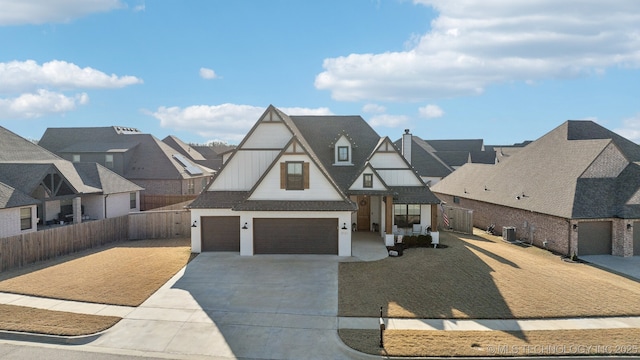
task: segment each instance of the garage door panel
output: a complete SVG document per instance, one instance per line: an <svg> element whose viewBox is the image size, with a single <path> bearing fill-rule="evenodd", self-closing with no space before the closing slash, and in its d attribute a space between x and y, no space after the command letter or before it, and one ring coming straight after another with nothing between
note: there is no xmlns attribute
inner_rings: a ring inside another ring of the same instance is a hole
<svg viewBox="0 0 640 360"><path fill-rule="evenodd" d="M338 221L336 218L330 219L324 218L316 219L302 218L298 219L266 218L254 219L254 254L327 254L338 255Z"/></svg>
<svg viewBox="0 0 640 360"><path fill-rule="evenodd" d="M610 255L612 251L612 226L610 221L597 221L595 222L580 222L578 225L578 256L589 255L601 255L603 254Z"/></svg>
<svg viewBox="0 0 640 360"><path fill-rule="evenodd" d="M202 251L229 251L240 252L240 217L234 216L218 216L216 217L202 217L201 220L202 225L201 228Z"/></svg>

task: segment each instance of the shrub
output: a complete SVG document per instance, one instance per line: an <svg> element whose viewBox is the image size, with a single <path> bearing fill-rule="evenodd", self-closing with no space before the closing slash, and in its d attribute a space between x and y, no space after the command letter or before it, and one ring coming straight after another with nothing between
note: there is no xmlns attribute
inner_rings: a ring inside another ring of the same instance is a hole
<svg viewBox="0 0 640 360"><path fill-rule="evenodd" d="M430 244L430 239L426 236L428 235L419 235L417 238L417 246L422 246L422 247L431 245Z"/></svg>
<svg viewBox="0 0 640 360"><path fill-rule="evenodd" d="M416 236L410 235L412 236L407 236L403 237L403 242L407 248L411 247L415 247L417 245L418 239Z"/></svg>

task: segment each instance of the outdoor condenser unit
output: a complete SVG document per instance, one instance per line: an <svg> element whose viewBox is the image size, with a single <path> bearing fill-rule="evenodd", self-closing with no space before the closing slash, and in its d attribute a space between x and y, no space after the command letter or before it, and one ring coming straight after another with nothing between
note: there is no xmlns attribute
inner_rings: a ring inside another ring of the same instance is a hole
<svg viewBox="0 0 640 360"><path fill-rule="evenodd" d="M503 227L502 232L503 241L504 240L510 242L512 242L516 240L516 228L514 227Z"/></svg>

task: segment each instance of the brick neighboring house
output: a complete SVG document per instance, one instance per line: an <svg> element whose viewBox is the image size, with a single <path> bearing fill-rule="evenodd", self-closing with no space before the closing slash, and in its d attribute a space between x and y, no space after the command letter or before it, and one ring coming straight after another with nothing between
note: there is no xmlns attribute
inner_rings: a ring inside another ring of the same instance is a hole
<svg viewBox="0 0 640 360"><path fill-rule="evenodd" d="M620 256L640 255L640 146L591 121L567 121L555 129L523 148L504 158L497 165L466 164L432 187L432 191L450 205L474 210L474 226L482 228L494 223L499 233L505 227L515 227L515 237L569 256L574 255L610 254Z"/></svg>
<svg viewBox="0 0 640 360"><path fill-rule="evenodd" d="M142 188L96 163L72 163L17 135L0 126L0 238L35 231L38 224L43 225L57 224L64 222L78 223L86 220L107 218L125 215L131 212L139 211L139 193Z"/></svg>
<svg viewBox="0 0 640 360"><path fill-rule="evenodd" d="M193 199L206 187L215 172L208 168L198 164L170 146L151 135L143 133L134 128L113 126L109 127L60 128L48 128L40 140L39 145L69 161L95 162L113 171L144 188L141 200L141 209L145 210Z"/></svg>
<svg viewBox="0 0 640 360"><path fill-rule="evenodd" d="M191 219L194 224L191 234L192 252L211 251L235 251L243 255L266 254L328 254L351 257L351 230L376 232L383 239L393 241L394 227L413 229L422 233L433 224L437 223L437 199L388 137L381 137L359 116L290 116L270 105L235 150L227 156L224 165L208 187L191 205Z"/></svg>

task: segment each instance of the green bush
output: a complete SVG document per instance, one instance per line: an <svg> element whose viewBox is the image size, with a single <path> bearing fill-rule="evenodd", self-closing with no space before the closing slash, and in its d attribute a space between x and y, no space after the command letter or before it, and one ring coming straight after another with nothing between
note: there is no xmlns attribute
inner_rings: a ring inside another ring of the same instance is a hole
<svg viewBox="0 0 640 360"><path fill-rule="evenodd" d="M429 235L419 235L417 238L417 246L430 246L431 244L431 236Z"/></svg>

